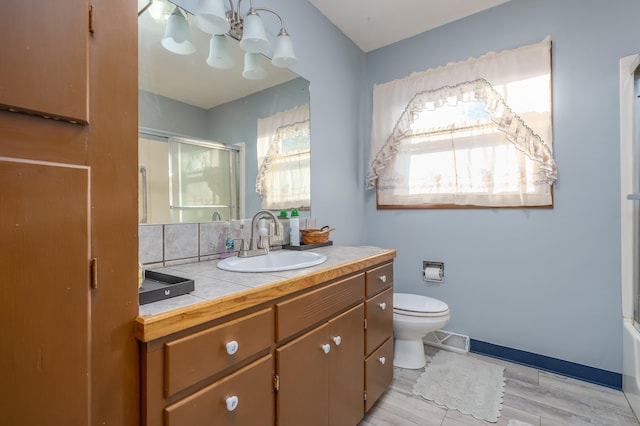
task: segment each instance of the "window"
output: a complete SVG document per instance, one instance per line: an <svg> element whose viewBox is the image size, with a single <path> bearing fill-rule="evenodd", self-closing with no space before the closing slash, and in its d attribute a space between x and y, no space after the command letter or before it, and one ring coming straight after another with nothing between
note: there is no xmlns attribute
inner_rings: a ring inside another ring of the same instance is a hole
<svg viewBox="0 0 640 426"><path fill-rule="evenodd" d="M480 206L491 207L552 206L551 186L556 176L556 169L551 150L551 99L550 40L546 39L532 52L529 46L505 53L494 54L432 70L391 83L374 93L374 127L372 133L372 160L368 178L369 188L377 187L378 208ZM483 78L463 81L452 85L442 83L486 73L493 77L494 84ZM376 119L389 123L391 115L381 117L381 113L398 115L393 128L380 126ZM386 140L376 142L381 130L388 133Z"/></svg>
<svg viewBox="0 0 640 426"><path fill-rule="evenodd" d="M304 105L258 120L258 162L259 170L256 182L256 190L261 196L263 209L275 210L296 208L301 209L310 209L310 134L309 105Z"/></svg>

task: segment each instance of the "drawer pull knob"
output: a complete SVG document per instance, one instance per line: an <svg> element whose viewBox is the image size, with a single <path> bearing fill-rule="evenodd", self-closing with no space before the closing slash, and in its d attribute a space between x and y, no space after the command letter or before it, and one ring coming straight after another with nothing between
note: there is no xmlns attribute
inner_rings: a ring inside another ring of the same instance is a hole
<svg viewBox="0 0 640 426"><path fill-rule="evenodd" d="M379 279L382 283L386 283L387 279L386 275L383 275L379 277Z"/></svg>
<svg viewBox="0 0 640 426"><path fill-rule="evenodd" d="M341 343L341 336L336 336L332 338L334 339L333 340L336 346L339 346Z"/></svg>
<svg viewBox="0 0 640 426"><path fill-rule="evenodd" d="M229 342L225 345L228 355L233 355L237 352L239 347L238 342L234 340Z"/></svg>
<svg viewBox="0 0 640 426"><path fill-rule="evenodd" d="M227 398L226 399L226 405L227 409L229 412L233 411L237 408L239 401L237 396L232 396Z"/></svg>
<svg viewBox="0 0 640 426"><path fill-rule="evenodd" d="M385 310L387 305L386 304L385 302L381 302L383 303L379 303L379 307L383 310Z"/></svg>
<svg viewBox="0 0 640 426"><path fill-rule="evenodd" d="M385 357L381 357L380 356L379 361L383 366L385 364L386 360L386 358Z"/></svg>
<svg viewBox="0 0 640 426"><path fill-rule="evenodd" d="M323 344L321 348L324 353L327 354L330 352L330 345L328 344Z"/></svg>

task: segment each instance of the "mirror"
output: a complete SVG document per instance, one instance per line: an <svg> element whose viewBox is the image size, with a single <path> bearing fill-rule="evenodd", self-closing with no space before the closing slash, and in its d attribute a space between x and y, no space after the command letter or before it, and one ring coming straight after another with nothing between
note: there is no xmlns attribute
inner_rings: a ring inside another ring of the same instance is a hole
<svg viewBox="0 0 640 426"><path fill-rule="evenodd" d="M184 13L190 25L190 37L196 48L195 54L181 55L167 51L161 44L168 16L173 12L178 1L155 0L151 2L138 0L139 60L139 125L141 129L141 139L168 144L170 139L176 142L208 147L213 151L220 147L229 156L238 156L224 169L230 172L229 183L204 185L213 192L203 203L209 211L203 215L182 215L172 211L168 214L153 214L154 203L143 200L143 176L139 174L141 222L143 217L142 210L146 201L147 223L165 223L179 221L203 221L202 217L228 220L250 216L262 208L261 196L256 192L256 179L258 175L257 121L296 107L309 104L309 82L287 69L274 67L266 57L260 56L268 76L260 80L248 80L242 77L244 55L236 41L230 38L236 66L230 69L216 69L207 65L210 37L191 24L192 14ZM166 176L170 175L170 163L176 164L168 155L180 149L160 148L168 156L156 159L157 164L166 164ZM158 189L172 195L168 176L163 183L154 178L154 189L148 186L146 192ZM227 200L228 194L217 194L214 188L228 188L235 185L237 202ZM148 151L148 146L140 143L140 151ZM183 0L181 6L190 7L189 0ZM151 182L151 174L144 177ZM217 209L219 216L213 216Z"/></svg>

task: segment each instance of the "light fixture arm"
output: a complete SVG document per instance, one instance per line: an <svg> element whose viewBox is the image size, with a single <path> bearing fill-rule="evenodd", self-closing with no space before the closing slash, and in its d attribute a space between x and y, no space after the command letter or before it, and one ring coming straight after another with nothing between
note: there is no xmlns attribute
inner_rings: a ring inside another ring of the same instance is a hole
<svg viewBox="0 0 640 426"><path fill-rule="evenodd" d="M147 0L147 2L143 7L143 8L138 11L138 17L139 17L152 5L153 1L154 0Z"/></svg>
<svg viewBox="0 0 640 426"><path fill-rule="evenodd" d="M233 0L228 0L230 10L232 13L235 12L235 6L234 8ZM240 10L240 7L242 0L238 0L238 10Z"/></svg>

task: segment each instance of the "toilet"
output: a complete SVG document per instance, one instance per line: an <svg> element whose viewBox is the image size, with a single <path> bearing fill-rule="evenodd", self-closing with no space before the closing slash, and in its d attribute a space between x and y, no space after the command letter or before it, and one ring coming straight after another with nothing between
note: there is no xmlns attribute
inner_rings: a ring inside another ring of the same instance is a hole
<svg viewBox="0 0 640 426"><path fill-rule="evenodd" d="M450 318L448 305L440 300L420 295L404 293L394 293L393 298L394 302L393 317L394 341L394 366L409 369L422 369L426 364L423 339L427 334L442 328L447 324Z"/></svg>

